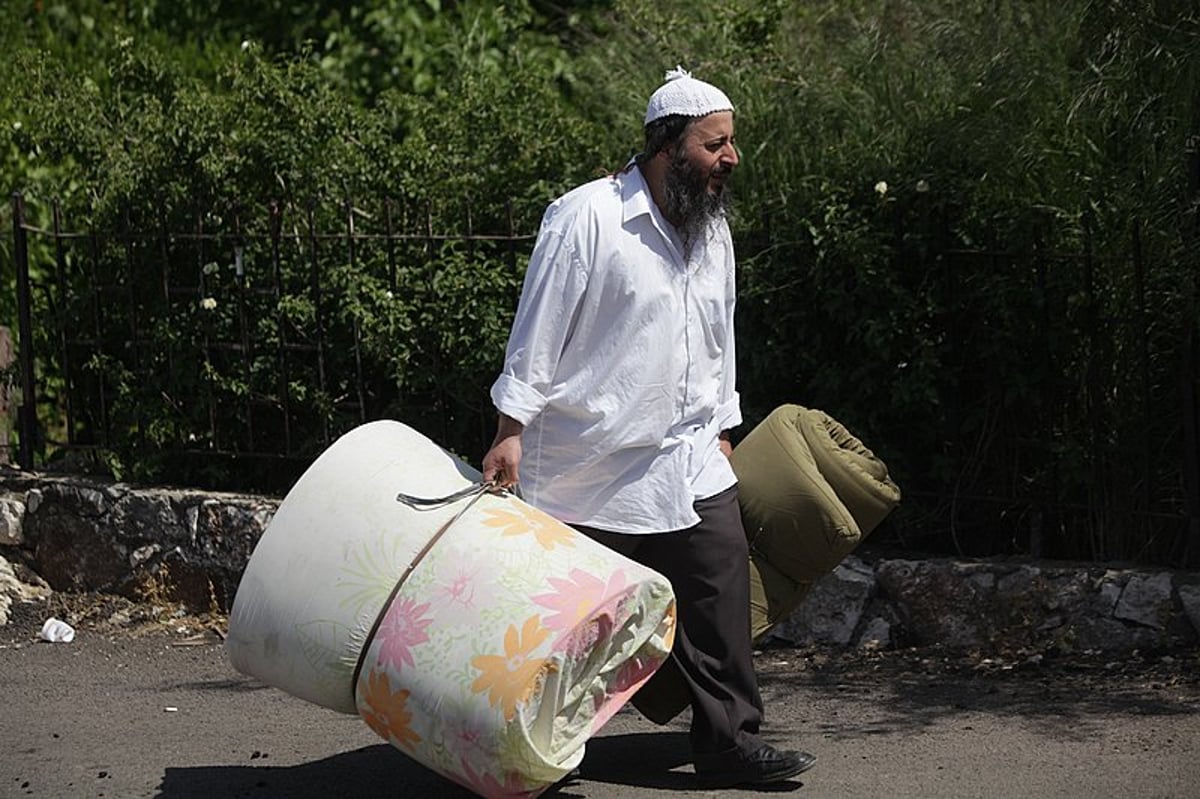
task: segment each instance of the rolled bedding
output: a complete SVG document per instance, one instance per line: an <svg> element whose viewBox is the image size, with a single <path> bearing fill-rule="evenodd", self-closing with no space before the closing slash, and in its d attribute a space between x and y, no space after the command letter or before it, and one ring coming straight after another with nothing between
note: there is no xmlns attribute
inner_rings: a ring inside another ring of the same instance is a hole
<svg viewBox="0 0 1200 799"><path fill-rule="evenodd" d="M733 465L739 481L739 500L746 532L751 544L751 621L753 638L759 639L796 609L814 582L830 572L900 503L900 489L889 477L887 467L861 441L825 412L791 404L778 407L740 442L734 451Z"/></svg>
<svg viewBox="0 0 1200 799"><path fill-rule="evenodd" d="M900 502L899 488L890 480L885 464L827 413L794 405L779 406L734 448L732 463L738 482L738 496L744 527L750 543L750 618L752 639L759 640L797 608L815 581L829 573ZM679 715L691 700L682 674L669 663L632 701L649 720L664 726Z"/></svg>
<svg viewBox="0 0 1200 799"><path fill-rule="evenodd" d="M478 473L414 430L394 421L366 423L340 438L313 463L284 499L249 561L231 612L227 650L236 669L296 696L340 712L358 713L380 736L417 761L485 797L534 796L566 775L582 760L586 741L655 671L671 651L675 619L674 597L666 578L598 544L515 497L482 490Z"/></svg>

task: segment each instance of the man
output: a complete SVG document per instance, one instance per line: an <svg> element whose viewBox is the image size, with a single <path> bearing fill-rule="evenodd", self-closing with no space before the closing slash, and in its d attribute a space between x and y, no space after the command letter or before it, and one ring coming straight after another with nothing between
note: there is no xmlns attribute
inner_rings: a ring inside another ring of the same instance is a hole
<svg viewBox="0 0 1200 799"><path fill-rule="evenodd" d="M758 735L763 710L753 667L749 625L748 550L737 501L728 430L741 422L734 358L734 254L724 210L727 180L740 159L735 147L733 106L721 90L676 69L650 99L645 117L645 150L620 173L579 187L552 203L544 215L507 347L505 365L490 394L500 414L498 433L483 462L483 478L508 486L520 482L525 500L670 579L678 600L679 626L669 665L681 671L693 704L690 738L697 773L712 787L777 782L806 771L815 761L808 753L775 750Z"/></svg>

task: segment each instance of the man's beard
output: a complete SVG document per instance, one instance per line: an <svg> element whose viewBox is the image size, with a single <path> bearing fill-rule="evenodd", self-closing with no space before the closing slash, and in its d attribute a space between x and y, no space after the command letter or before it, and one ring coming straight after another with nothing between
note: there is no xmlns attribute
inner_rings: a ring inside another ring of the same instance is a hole
<svg viewBox="0 0 1200 799"><path fill-rule="evenodd" d="M674 224L683 244L685 259L689 259L695 244L703 238L712 223L725 215L730 204L730 194L727 187L716 193L709 192L707 186L711 174L690 163L680 149L673 155L664 180L664 195L665 213Z"/></svg>

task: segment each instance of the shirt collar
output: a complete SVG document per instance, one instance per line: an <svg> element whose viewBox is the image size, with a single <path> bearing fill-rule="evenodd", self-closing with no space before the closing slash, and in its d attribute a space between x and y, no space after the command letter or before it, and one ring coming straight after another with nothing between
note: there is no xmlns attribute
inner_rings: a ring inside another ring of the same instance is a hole
<svg viewBox="0 0 1200 799"><path fill-rule="evenodd" d="M620 182L622 202L622 222L627 223L641 215L651 214L652 195L639 166L632 159L620 175Z"/></svg>
<svg viewBox="0 0 1200 799"><path fill-rule="evenodd" d="M682 254L682 247L677 234L674 229L666 220L655 204L648 184L639 166L631 161L625 170L619 175L622 200L622 224L627 225L633 220L644 215L649 217L651 224L658 232L679 268L686 269L686 262Z"/></svg>

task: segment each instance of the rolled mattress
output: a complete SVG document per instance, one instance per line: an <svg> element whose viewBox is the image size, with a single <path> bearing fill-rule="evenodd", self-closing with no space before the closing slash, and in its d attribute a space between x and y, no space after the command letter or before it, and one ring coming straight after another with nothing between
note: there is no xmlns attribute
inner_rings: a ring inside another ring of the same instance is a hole
<svg viewBox="0 0 1200 799"><path fill-rule="evenodd" d="M284 499L249 560L231 611L227 650L237 670L298 697L341 712L360 714L373 730L409 756L485 797L534 796L570 772L582 759L586 741L650 677L671 651L675 619L674 595L666 578L596 543L513 496L481 489L478 473L417 432L395 421L376 421L342 436L313 463Z"/></svg>
<svg viewBox="0 0 1200 799"><path fill-rule="evenodd" d="M900 489L890 477L886 465L842 425L825 412L791 404L779 406L747 435L734 450L732 463L739 482L739 501L746 532L751 544L751 621L753 638L759 638L796 609L814 582L830 572L900 503Z"/></svg>
<svg viewBox="0 0 1200 799"><path fill-rule="evenodd" d="M827 574L900 502L900 490L888 475L887 466L841 424L822 411L789 404L777 407L735 447L731 462L738 480L738 496L743 523L750 545L750 622L752 639L761 639L798 607L815 581ZM634 699L635 706L649 719L664 726L686 709L691 697L682 676L675 668L665 668Z"/></svg>

